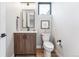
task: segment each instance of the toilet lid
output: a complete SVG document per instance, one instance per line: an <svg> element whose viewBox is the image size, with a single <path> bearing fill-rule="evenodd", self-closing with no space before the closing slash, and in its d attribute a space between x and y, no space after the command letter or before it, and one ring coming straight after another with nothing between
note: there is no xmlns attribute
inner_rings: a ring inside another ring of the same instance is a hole
<svg viewBox="0 0 79 59"><path fill-rule="evenodd" d="M50 42L44 42L44 46L48 47L49 48L54 48L54 45Z"/></svg>

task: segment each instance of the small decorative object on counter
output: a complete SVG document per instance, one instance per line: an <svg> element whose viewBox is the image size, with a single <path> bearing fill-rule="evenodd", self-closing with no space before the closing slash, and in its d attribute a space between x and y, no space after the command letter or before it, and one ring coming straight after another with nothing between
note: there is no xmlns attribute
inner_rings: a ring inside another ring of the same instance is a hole
<svg viewBox="0 0 79 59"><path fill-rule="evenodd" d="M18 28L18 23L19 17L17 15L16 22L16 31L20 30Z"/></svg>

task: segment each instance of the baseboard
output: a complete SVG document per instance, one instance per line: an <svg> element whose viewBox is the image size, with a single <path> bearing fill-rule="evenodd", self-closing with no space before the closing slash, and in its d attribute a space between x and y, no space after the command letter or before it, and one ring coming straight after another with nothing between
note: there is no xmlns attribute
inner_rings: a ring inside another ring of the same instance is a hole
<svg viewBox="0 0 79 59"><path fill-rule="evenodd" d="M41 48L41 45L37 45L36 48Z"/></svg>
<svg viewBox="0 0 79 59"><path fill-rule="evenodd" d="M41 48L41 45L37 45L36 48ZM13 53L11 57L14 57L14 55Z"/></svg>
<svg viewBox="0 0 79 59"><path fill-rule="evenodd" d="M14 57L14 55L13 53L11 57Z"/></svg>
<svg viewBox="0 0 79 59"><path fill-rule="evenodd" d="M63 57L56 49L55 51L57 56L59 57Z"/></svg>

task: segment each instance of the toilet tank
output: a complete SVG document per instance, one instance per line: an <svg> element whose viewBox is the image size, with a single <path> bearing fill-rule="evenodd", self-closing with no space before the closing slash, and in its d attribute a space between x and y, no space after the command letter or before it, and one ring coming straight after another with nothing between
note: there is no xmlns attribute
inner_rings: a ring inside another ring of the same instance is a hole
<svg viewBox="0 0 79 59"><path fill-rule="evenodd" d="M45 41L49 41L50 39L50 33L42 33L42 40Z"/></svg>

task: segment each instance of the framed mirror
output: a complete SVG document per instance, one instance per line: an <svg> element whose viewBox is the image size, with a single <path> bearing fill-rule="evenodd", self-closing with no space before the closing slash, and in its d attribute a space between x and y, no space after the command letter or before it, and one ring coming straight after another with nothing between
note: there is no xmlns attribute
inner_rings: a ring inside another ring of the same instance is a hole
<svg viewBox="0 0 79 59"><path fill-rule="evenodd" d="M27 27L31 28L34 28L35 26L35 11L33 10L22 10L22 27L25 28L29 28Z"/></svg>
<svg viewBox="0 0 79 59"><path fill-rule="evenodd" d="M49 20L41 20L41 29L49 29L50 27L50 25Z"/></svg>

